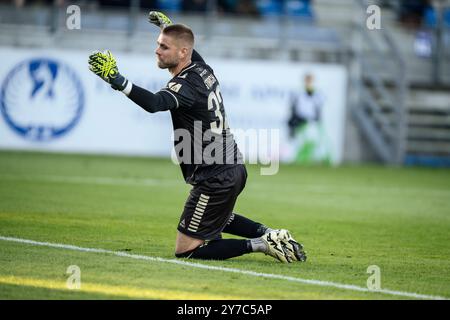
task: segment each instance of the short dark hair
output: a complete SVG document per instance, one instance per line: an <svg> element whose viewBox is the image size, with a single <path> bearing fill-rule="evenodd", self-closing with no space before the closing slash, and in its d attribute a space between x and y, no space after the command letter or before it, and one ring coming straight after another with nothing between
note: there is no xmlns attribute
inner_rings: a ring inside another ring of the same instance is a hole
<svg viewBox="0 0 450 320"><path fill-rule="evenodd" d="M194 46L194 35L191 29L187 26L183 24L173 24L164 28L162 31L163 34L171 36L186 43L192 47Z"/></svg>

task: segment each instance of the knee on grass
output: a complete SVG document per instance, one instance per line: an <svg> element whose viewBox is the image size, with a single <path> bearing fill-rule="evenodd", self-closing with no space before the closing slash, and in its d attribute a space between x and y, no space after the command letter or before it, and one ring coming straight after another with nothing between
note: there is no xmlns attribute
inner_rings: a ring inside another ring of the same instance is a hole
<svg viewBox="0 0 450 320"><path fill-rule="evenodd" d="M195 249L179 253L175 252L175 257L178 258L191 258L193 253L194 253L194 251L198 249L200 246L196 248Z"/></svg>

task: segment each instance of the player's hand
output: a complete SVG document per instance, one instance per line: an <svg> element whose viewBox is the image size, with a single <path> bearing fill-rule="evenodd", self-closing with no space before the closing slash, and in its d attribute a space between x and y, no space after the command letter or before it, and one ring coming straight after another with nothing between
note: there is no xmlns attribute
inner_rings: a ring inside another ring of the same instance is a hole
<svg viewBox="0 0 450 320"><path fill-rule="evenodd" d="M153 24L162 29L172 24L172 22L166 15L161 12L157 11L150 11L148 17L148 19L149 23Z"/></svg>
<svg viewBox="0 0 450 320"><path fill-rule="evenodd" d="M89 69L94 73L105 81L109 83L113 89L122 91L126 87L128 80L121 75L118 71L116 60L112 54L108 49L102 52L98 51L94 51L89 57L88 64L89 62Z"/></svg>

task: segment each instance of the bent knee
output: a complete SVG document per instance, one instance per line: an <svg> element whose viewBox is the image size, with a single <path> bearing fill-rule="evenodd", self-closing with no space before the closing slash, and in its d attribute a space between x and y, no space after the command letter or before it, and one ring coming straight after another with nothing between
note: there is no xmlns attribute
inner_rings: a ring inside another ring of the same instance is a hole
<svg viewBox="0 0 450 320"><path fill-rule="evenodd" d="M177 236L177 238L175 248L175 255L179 254L183 254L194 251L197 248L206 242L203 240L197 239L183 234L179 232Z"/></svg>

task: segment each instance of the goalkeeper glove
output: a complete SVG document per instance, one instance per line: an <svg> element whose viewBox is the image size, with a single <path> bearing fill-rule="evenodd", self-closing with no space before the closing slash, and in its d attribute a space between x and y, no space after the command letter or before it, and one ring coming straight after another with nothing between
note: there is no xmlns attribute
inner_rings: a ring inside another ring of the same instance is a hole
<svg viewBox="0 0 450 320"><path fill-rule="evenodd" d="M172 22L166 15L161 12L157 11L150 11L148 17L148 19L149 23L153 24L162 29L172 24Z"/></svg>
<svg viewBox="0 0 450 320"><path fill-rule="evenodd" d="M109 50L102 52L98 51L94 51L89 57L89 69L94 73L105 81L109 83L113 89L123 91L126 87L129 81L119 73L118 70L115 58Z"/></svg>

